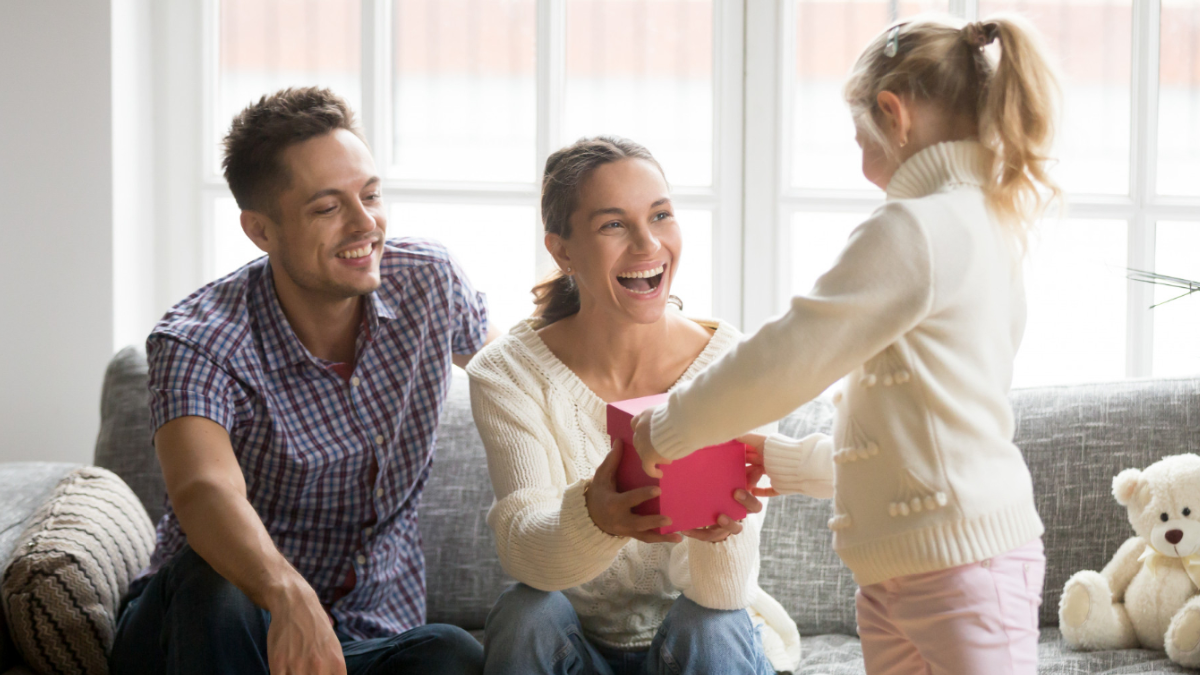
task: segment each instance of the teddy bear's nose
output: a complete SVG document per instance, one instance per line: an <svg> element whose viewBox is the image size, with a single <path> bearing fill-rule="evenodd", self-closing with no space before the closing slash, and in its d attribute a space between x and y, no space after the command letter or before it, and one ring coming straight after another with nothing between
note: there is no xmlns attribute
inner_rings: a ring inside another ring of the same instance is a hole
<svg viewBox="0 0 1200 675"><path fill-rule="evenodd" d="M1183 531L1176 529L1165 532L1165 538L1170 544L1175 545L1181 541L1183 537Z"/></svg>

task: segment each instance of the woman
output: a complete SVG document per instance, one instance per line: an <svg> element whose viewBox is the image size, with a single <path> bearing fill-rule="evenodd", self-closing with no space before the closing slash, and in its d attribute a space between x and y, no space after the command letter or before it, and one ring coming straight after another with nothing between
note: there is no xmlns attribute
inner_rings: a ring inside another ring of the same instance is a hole
<svg viewBox="0 0 1200 675"><path fill-rule="evenodd" d="M737 342L740 334L726 323L690 321L668 306L669 290L680 260L681 238L661 168L645 148L629 140L603 137L580 140L547 160L542 199L545 242L561 272L534 289L537 313L478 355L469 366L473 412L486 449L496 500L488 516L504 568L520 582L503 594L487 620L485 673L770 673L794 668L800 655L797 627L780 605L757 587L759 534L763 505L745 489L734 496L752 514L740 523L723 516L714 527L665 536L651 531L670 522L665 516L638 516L630 509L657 494L657 487L617 493L614 478L621 448L612 449L605 428L605 403L664 392L691 378Z"/></svg>

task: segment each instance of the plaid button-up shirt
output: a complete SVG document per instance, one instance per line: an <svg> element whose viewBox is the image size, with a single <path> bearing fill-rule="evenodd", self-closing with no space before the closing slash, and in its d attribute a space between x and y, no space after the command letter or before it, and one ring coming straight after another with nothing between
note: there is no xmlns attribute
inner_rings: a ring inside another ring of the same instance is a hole
<svg viewBox="0 0 1200 675"><path fill-rule="evenodd" d="M246 481L248 498L280 551L314 588L343 633L361 639L395 634L425 623L424 557L417 522L417 505L430 471L437 426L450 379L451 353L472 354L484 344L487 320L485 302L442 246L428 240L400 239L386 242L381 265L382 286L366 298L353 375L347 382L307 350L292 330L277 299L267 258L262 258L205 287L172 308L147 339L153 429L181 416L203 416L225 426ZM146 573L153 573L181 549L186 540L170 504L157 527L157 545ZM347 579L356 579L352 590L343 596Z"/></svg>

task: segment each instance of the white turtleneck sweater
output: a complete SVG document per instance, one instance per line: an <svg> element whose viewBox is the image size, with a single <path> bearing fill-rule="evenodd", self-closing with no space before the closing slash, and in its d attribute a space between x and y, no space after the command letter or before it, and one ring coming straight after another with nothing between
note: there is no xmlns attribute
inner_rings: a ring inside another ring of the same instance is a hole
<svg viewBox="0 0 1200 675"><path fill-rule="evenodd" d="M753 622L761 626L765 654L778 671L794 670L801 654L797 626L780 604L758 588L759 538L765 511L746 517L744 531L715 544L684 537L683 543L648 543L607 534L592 523L583 494L612 443L606 432L606 403L548 349L528 319L474 357L468 366L473 414L487 453L489 471L496 498L487 519L495 534L500 561L507 572L517 580L543 591L562 591L572 603L588 638L610 649L646 649L680 591L701 606L721 610L748 609ZM741 335L727 323L700 323L713 332L710 341L678 381L687 381L736 344Z"/></svg>
<svg viewBox="0 0 1200 675"><path fill-rule="evenodd" d="M900 166L887 187L888 202L853 232L839 259L807 295L794 297L789 311L740 344L689 383L679 387L652 415L651 438L657 452L670 460L784 416L845 376L835 401L837 412L832 439L819 435L800 440L771 436L764 451L767 473L780 491L809 491L833 478L836 515L829 521L835 548L860 585L976 562L1014 549L1041 535L1044 529L1034 506L1030 474L1013 439L1014 421L1008 398L1014 358L1024 329L1025 303L1018 245L988 211L981 187L988 176L988 151L976 141L942 143L922 150Z"/></svg>

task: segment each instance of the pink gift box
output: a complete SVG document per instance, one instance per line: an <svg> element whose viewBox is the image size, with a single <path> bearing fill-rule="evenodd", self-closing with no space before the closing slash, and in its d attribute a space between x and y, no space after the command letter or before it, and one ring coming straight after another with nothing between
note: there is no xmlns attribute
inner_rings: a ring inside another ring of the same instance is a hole
<svg viewBox="0 0 1200 675"><path fill-rule="evenodd" d="M611 403L607 407L607 430L610 436L623 442L623 453L616 475L617 489L622 492L645 486L660 486L661 496L642 503L633 510L640 515L665 515L671 518L672 524L654 531L664 534L714 525L719 515L724 514L734 520L742 520L747 514L745 508L732 497L736 490L746 488L746 446L742 442L732 441L700 449L684 458L658 467L664 473L661 479L652 478L643 471L641 459L633 445L631 423L632 418L643 411L667 402L668 393Z"/></svg>

